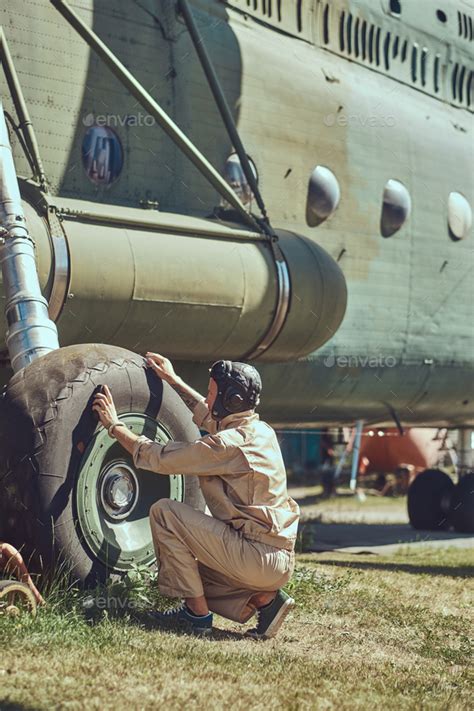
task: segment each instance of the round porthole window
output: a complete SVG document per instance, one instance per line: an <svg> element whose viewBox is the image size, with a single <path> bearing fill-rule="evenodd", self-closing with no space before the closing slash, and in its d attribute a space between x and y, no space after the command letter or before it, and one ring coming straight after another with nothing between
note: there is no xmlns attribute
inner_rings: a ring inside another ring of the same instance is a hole
<svg viewBox="0 0 474 711"><path fill-rule="evenodd" d="M384 190L380 229L383 237L390 237L398 231L404 224L408 218L411 212L411 200L410 195L406 187L399 181L392 179L386 183Z"/></svg>
<svg viewBox="0 0 474 711"><path fill-rule="evenodd" d="M224 177L244 205L250 209L254 196L246 177L237 153L232 153L227 159L224 168ZM254 175L258 184L258 175L255 164L249 156L247 156ZM228 203L222 199L222 207L228 207Z"/></svg>
<svg viewBox="0 0 474 711"><path fill-rule="evenodd" d="M333 214L338 207L341 195L339 184L337 179L330 169L324 166L317 166L313 171L309 180L308 187L306 213L306 220L308 225L312 227L320 224Z"/></svg>
<svg viewBox="0 0 474 711"><path fill-rule="evenodd" d="M123 165L123 150L119 137L111 128L104 126L94 126L89 127L84 136L82 146L82 160L84 168L88 177L95 185L108 187L114 183L120 175Z"/></svg>
<svg viewBox="0 0 474 711"><path fill-rule="evenodd" d="M453 241L458 241L467 237L472 225L472 209L467 199L461 193L455 192L451 192L448 199L448 221L449 235Z"/></svg>

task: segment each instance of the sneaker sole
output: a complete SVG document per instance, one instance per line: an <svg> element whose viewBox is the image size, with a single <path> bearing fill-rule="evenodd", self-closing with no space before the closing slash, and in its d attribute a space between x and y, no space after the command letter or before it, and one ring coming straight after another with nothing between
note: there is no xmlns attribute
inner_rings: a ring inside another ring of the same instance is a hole
<svg viewBox="0 0 474 711"><path fill-rule="evenodd" d="M255 639L268 639L273 638L277 634L287 615L295 605L295 602L293 598L288 598L283 604L269 626L265 633L259 634L254 630L247 631L246 635Z"/></svg>

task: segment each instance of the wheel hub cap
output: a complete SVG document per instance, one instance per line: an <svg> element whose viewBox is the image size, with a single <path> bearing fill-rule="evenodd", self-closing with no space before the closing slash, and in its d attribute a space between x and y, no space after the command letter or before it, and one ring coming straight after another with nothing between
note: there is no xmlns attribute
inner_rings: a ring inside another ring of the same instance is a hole
<svg viewBox="0 0 474 711"><path fill-rule="evenodd" d="M112 462L105 470L102 475L102 480L100 488L100 499L105 512L110 516L116 519L122 519L128 516L134 508L138 499L139 490L137 478L134 471L127 464L119 462Z"/></svg>

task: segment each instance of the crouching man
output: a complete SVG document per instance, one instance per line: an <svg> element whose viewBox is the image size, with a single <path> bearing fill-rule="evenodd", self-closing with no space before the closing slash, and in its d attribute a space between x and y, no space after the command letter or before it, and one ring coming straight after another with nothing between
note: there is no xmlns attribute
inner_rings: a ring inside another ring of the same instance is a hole
<svg viewBox="0 0 474 711"><path fill-rule="evenodd" d="M147 353L147 363L157 376L171 385L193 413L193 422L210 434L190 443L172 441L162 445L131 433L118 418L110 391L105 385L104 392L96 396L93 407L102 423L133 457L135 466L168 475L198 475L202 492L212 516L202 513L183 503L168 499L158 500L150 509L150 522L159 569L159 589L165 595L184 598L184 605L167 613L150 612L147 620L159 627L180 627L197 634L211 634L213 612L243 624L257 613L257 624L247 635L262 639L274 637L295 601L281 589L289 580L294 568L294 549L300 508L288 495L284 463L274 430L254 412L260 398L261 382L258 372L248 364L220 360L212 365L206 399L193 390L176 374L170 360L158 354Z"/></svg>

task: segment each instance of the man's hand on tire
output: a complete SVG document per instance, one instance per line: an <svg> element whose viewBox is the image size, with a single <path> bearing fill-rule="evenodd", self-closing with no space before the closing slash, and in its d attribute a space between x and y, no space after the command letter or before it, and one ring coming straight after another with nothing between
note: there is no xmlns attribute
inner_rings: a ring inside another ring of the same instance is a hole
<svg viewBox="0 0 474 711"><path fill-rule="evenodd" d="M159 377L170 384L175 383L178 379L171 362L169 359L157 353L147 352L145 356L147 364L154 372Z"/></svg>
<svg viewBox="0 0 474 711"><path fill-rule="evenodd" d="M173 365L169 359L157 353L147 352L145 356L147 364L160 379L168 383L182 399L190 410L193 411L198 403L205 400L200 394L192 389L189 385L185 383L183 379L175 373Z"/></svg>
<svg viewBox="0 0 474 711"><path fill-rule="evenodd" d="M119 420L111 392L107 385L102 385L102 392L97 393L94 399L92 409L98 414L100 421L104 428L109 429L114 424L119 422Z"/></svg>

